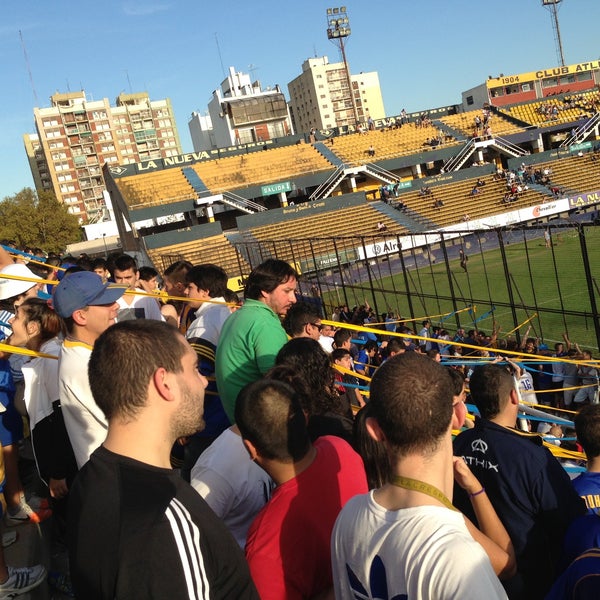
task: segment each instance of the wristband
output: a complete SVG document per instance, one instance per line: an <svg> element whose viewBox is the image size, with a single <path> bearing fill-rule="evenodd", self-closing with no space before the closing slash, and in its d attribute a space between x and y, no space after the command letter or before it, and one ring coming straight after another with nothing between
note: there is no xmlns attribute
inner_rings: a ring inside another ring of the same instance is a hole
<svg viewBox="0 0 600 600"><path fill-rule="evenodd" d="M482 487L481 490L478 491L474 493L470 493L469 496L471 498L475 497L485 492L485 487Z"/></svg>

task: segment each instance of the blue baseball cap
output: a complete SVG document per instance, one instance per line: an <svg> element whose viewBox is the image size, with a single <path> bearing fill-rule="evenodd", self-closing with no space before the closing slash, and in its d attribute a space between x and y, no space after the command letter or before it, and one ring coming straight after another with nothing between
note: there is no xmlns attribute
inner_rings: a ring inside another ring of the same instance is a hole
<svg viewBox="0 0 600 600"><path fill-rule="evenodd" d="M94 306L115 303L124 293L128 286L117 286L113 284L103 283L101 277L92 271L81 271L66 275L54 290L52 303L55 311L60 317L65 318L71 317L74 311L90 306Z"/></svg>

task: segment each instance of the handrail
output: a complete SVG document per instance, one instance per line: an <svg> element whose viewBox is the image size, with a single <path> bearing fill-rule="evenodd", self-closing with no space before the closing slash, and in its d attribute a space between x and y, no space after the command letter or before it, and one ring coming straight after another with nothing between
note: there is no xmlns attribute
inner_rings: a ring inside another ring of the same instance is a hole
<svg viewBox="0 0 600 600"><path fill-rule="evenodd" d="M458 170L475 150L474 145L474 140L471 138L463 147L458 154L451 158L445 163L444 168L445 172L451 171Z"/></svg>
<svg viewBox="0 0 600 600"><path fill-rule="evenodd" d="M495 145L517 156L523 156L528 153L518 146L514 144L505 138L497 136L493 138Z"/></svg>
<svg viewBox="0 0 600 600"><path fill-rule="evenodd" d="M402 179L396 175L390 171L389 171L384 168L379 166L374 163L368 163L363 166L368 170L370 170L381 177L383 177L394 182L398 182Z"/></svg>
<svg viewBox="0 0 600 600"><path fill-rule="evenodd" d="M341 163L335 170L323 183L316 188L309 198L311 201L321 197L320 194L326 189L335 183L339 182L345 175L345 165ZM322 197L324 197L328 194L326 193Z"/></svg>
<svg viewBox="0 0 600 600"><path fill-rule="evenodd" d="M222 194L224 200L230 203L235 203L241 208L253 209L256 212L263 212L267 210L267 208L251 200L249 200L230 191L227 191Z"/></svg>
<svg viewBox="0 0 600 600"><path fill-rule="evenodd" d="M565 148L577 143L581 143L588 137L600 120L600 112L597 112L578 128L559 145Z"/></svg>

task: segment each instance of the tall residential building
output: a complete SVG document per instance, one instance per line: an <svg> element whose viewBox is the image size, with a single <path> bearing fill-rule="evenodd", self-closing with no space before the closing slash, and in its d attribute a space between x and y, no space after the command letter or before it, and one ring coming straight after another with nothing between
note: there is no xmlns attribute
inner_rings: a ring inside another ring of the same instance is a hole
<svg viewBox="0 0 600 600"><path fill-rule="evenodd" d="M307 59L302 66L302 73L288 84L291 108L297 132L308 132L312 129L332 129L357 124L349 90L347 73L343 62L330 63L327 56ZM377 71L350 75L353 99L359 121L365 124L370 116L374 120L384 118L385 112Z"/></svg>
<svg viewBox="0 0 600 600"><path fill-rule="evenodd" d="M286 100L278 85L271 89L262 90L259 81L251 82L250 75L235 71L234 67L230 67L228 76L221 84L220 89L216 89L208 105L208 114L204 115L194 112L188 124L195 152L269 140L278 137L283 137L293 133L291 120Z"/></svg>
<svg viewBox="0 0 600 600"><path fill-rule="evenodd" d="M37 134L24 134L25 148L36 187L54 192L58 200L67 205L70 213L79 217L81 223L102 221L109 217L103 196L105 186L102 174L102 164L107 163L125 164L179 155L182 151L174 115L169 99L151 101L147 93L121 94L116 98L116 106L111 107L108 99L87 101L84 91L52 95L50 107L33 109Z"/></svg>

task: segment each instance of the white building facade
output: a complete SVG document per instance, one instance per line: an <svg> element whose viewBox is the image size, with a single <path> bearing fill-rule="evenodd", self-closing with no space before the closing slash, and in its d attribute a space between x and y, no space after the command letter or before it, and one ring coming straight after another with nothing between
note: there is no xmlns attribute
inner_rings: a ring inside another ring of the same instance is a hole
<svg viewBox="0 0 600 600"><path fill-rule="evenodd" d="M291 110L293 115L295 127L298 133L302 132L307 133L313 129L325 129L340 128L358 123L367 124L369 118L374 120L384 118L386 115L377 72L363 72L356 75L350 75L351 96L344 62L330 63L327 56L307 59L302 66L302 73L288 84Z"/></svg>
<svg viewBox="0 0 600 600"><path fill-rule="evenodd" d="M278 85L271 89L262 90L259 80L252 82L249 74L235 71L234 67L230 67L228 76L214 92L205 115L194 112L188 124L194 149L197 152L268 140L293 134L292 123L286 100Z"/></svg>

